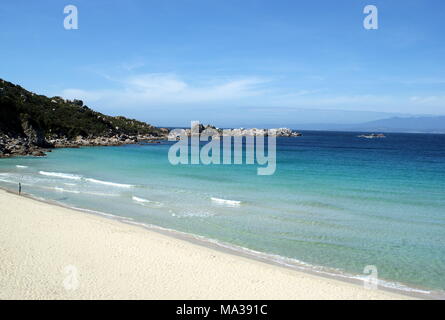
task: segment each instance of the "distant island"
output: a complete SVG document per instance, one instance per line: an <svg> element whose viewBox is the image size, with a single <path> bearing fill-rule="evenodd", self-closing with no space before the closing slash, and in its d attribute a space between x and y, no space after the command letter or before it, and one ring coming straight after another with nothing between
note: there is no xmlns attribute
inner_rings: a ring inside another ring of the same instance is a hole
<svg viewBox="0 0 445 320"><path fill-rule="evenodd" d="M357 136L360 138L373 139L383 138L387 137L383 134L377 134L374 133L365 135L361 135Z"/></svg>

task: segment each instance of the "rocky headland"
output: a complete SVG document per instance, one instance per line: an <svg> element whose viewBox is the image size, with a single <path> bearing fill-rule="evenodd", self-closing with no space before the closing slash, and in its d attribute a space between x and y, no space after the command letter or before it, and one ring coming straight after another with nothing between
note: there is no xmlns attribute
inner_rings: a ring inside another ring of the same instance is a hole
<svg viewBox="0 0 445 320"><path fill-rule="evenodd" d="M72 148L84 146L113 146L146 142L156 142L167 137L169 130L164 128L158 128L143 122L119 116L115 117L106 115L92 110L80 100L67 100L60 97L48 97L36 94L4 80L0 79L0 157L22 156L26 155L43 156L53 148Z"/></svg>

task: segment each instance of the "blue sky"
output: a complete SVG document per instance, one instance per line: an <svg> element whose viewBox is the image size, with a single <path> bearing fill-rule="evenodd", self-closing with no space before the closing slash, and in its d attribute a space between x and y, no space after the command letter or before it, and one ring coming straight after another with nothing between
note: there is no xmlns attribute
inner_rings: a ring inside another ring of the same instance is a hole
<svg viewBox="0 0 445 320"><path fill-rule="evenodd" d="M399 114L445 114L445 2L441 0L337 0L271 1L195 0L169 1L126 0L34 1L2 1L0 8L0 77L38 93L83 99L90 107L109 114L131 116L157 125L184 126L191 120L199 120L220 126L243 125L289 125L301 123L352 122L371 120ZM370 3L379 8L379 30L363 29L363 8ZM63 8L69 4L76 5L79 11L79 30L65 30Z"/></svg>

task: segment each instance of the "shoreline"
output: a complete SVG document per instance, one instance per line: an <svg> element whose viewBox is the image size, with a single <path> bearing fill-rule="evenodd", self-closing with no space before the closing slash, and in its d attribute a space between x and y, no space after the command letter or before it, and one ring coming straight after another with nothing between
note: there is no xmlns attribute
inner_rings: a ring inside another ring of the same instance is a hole
<svg viewBox="0 0 445 320"><path fill-rule="evenodd" d="M177 242L183 245L192 247L192 250L199 250L210 251L212 255L224 255L237 262L248 262L261 269L266 268L271 268L277 272L291 273L293 277L311 278L316 279L316 282L322 282L326 286L336 286L342 288L342 290L351 291L351 296L343 292L340 296L335 294L331 296L323 294L323 289L318 295L313 292L310 295L300 291L300 295L288 292L287 296L281 297L281 299L290 299L294 298L311 299L406 299L414 298L427 299L435 298L429 295L388 288L380 286L377 290L371 290L363 288L363 280L343 277L338 276L303 268L291 264L287 265L270 259L270 255L264 254L256 255L254 251L249 251L244 248L236 248L227 244L217 242L203 237L181 232L152 225L138 223L126 218L100 212L95 212L77 208L72 208L60 203L55 202L33 197L32 195L24 194L20 196L7 189L1 188L0 193L9 195L16 200L26 199L31 202L36 206L38 202L43 206L47 206L56 211L66 211L79 214L77 218L84 220L98 219L106 223L111 222L117 224L121 228L129 230L139 230L152 236L156 235L168 238L171 241ZM235 297L228 295L220 297L209 297L209 299L235 299ZM262 298L255 296L240 296L245 299ZM272 299L280 298L272 295L266 297ZM196 297L206 299L205 295ZM176 270L178 273L182 270Z"/></svg>

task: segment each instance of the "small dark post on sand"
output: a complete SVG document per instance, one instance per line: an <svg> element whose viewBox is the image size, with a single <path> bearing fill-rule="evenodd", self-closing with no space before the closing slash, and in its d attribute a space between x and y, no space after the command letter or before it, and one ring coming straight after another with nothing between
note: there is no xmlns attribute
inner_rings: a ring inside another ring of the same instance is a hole
<svg viewBox="0 0 445 320"><path fill-rule="evenodd" d="M21 193L21 183L19 183L19 187L18 192L20 196Z"/></svg>

